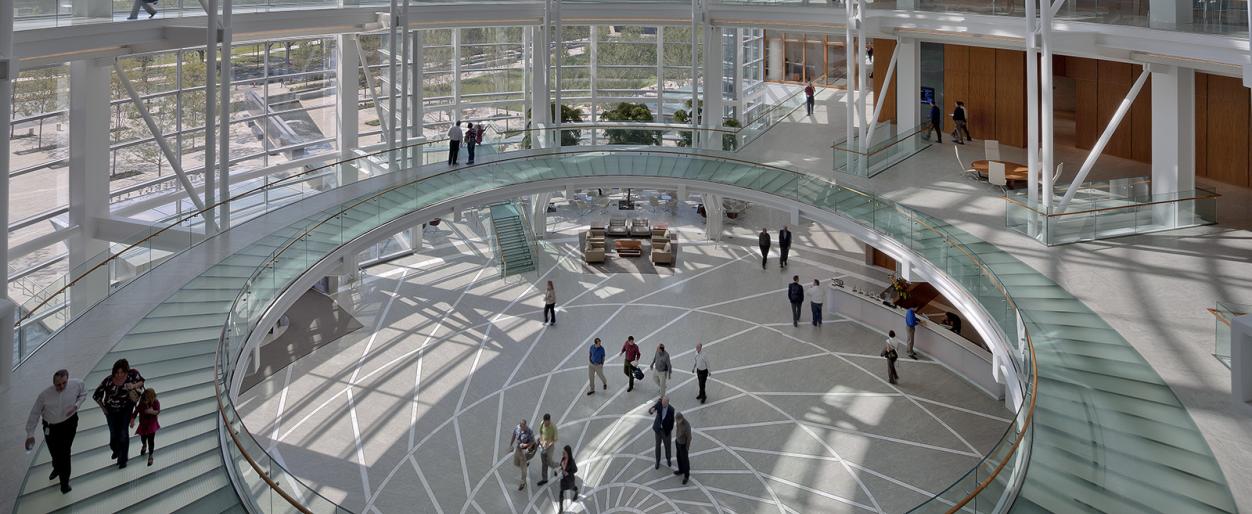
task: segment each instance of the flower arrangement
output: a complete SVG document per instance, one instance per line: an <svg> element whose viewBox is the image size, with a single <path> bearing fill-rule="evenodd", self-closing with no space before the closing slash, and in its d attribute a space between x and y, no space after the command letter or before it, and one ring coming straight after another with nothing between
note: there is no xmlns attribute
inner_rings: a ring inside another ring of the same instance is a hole
<svg viewBox="0 0 1252 514"><path fill-rule="evenodd" d="M897 302L908 299L908 291L910 284L908 281L894 274L889 279L890 288L895 292Z"/></svg>

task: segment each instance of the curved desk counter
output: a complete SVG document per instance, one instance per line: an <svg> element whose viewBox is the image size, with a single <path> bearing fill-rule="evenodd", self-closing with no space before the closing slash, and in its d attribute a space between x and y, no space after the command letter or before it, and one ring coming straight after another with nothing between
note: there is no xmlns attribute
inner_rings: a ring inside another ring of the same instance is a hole
<svg viewBox="0 0 1252 514"><path fill-rule="evenodd" d="M46 452L42 451L28 474L17 512L49 512L57 509L170 512L183 508L239 509L238 500L230 489L226 467L233 467L242 481L236 487L277 510L284 500L260 483L233 447L220 451L214 388L214 355L224 323L230 322L224 357L232 364L245 348L242 343L283 290L344 245L455 205L479 204L491 198L598 183L677 185L801 207L807 217L878 235L878 242L916 253L953 282L979 286L964 292L994 319L984 320L1015 342L1019 325L1027 330L1034 345L1039 382L1034 426L1015 458L1031 459L1004 471L1026 472L1013 511L1233 512L1235 507L1225 480L1201 434L1171 390L1117 332L1056 284L1006 253L943 222L807 175L704 155L679 152L582 152L540 154L480 164L394 186L397 180L378 181L375 191L316 213L245 247L191 280L148 315L96 367L97 378L117 356L126 356L152 380L159 376L165 383L169 440L182 433L183 440L169 442L162 472L124 488L131 474L112 472L105 455L102 421L85 414L76 452L75 492L63 497L47 484ZM982 468L948 490L926 510L943 510L972 491L989 470ZM982 513L1003 508L994 482L970 507ZM301 241L299 258L273 260L274 249L287 248L292 237ZM284 487L294 487L275 462L258 462ZM1014 312L995 285L978 277L990 271L1019 309ZM298 491L294 494L316 512L334 507ZM244 287L261 283L241 306L231 302ZM254 277L255 268L273 263L262 275ZM258 447L247 446L248 453L261 460ZM233 457L223 467L222 453Z"/></svg>

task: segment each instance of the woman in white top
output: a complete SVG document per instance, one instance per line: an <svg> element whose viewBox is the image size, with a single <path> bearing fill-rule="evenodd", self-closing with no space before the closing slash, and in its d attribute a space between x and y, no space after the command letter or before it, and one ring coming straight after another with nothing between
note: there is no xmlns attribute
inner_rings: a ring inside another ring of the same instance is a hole
<svg viewBox="0 0 1252 514"><path fill-rule="evenodd" d="M888 331L888 337L885 341L885 347L879 355L886 358L888 363L888 367L889 383L896 384L899 378L895 365L898 355L897 351L898 343L895 339L895 331Z"/></svg>
<svg viewBox="0 0 1252 514"><path fill-rule="evenodd" d="M544 296L544 307L543 311L544 317L544 325L549 324L549 313L551 326L555 326L556 322L555 310L556 296L553 282L548 280Z"/></svg>

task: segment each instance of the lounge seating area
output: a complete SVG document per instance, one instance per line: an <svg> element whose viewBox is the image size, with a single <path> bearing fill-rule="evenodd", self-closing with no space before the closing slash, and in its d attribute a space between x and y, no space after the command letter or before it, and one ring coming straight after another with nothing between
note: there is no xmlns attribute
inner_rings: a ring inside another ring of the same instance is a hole
<svg viewBox="0 0 1252 514"><path fill-rule="evenodd" d="M606 262L610 253L616 253L618 257L631 258L648 255L654 265L673 265L675 261L677 234L669 230L667 224L658 224L652 227L647 218L612 217L607 225L594 224L582 233L584 242L583 251L584 261L590 264L600 264ZM643 240L635 238L648 238Z"/></svg>

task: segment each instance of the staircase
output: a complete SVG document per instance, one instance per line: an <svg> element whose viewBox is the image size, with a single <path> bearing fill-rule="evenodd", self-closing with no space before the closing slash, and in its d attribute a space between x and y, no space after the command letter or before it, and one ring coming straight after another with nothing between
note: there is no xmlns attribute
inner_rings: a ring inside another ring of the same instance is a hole
<svg viewBox="0 0 1252 514"><path fill-rule="evenodd" d="M489 206L493 231L493 249L500 262L501 277L528 272L536 269L532 247L533 240L530 235L526 220L515 203L509 202Z"/></svg>
<svg viewBox="0 0 1252 514"><path fill-rule="evenodd" d="M107 426L102 412L89 399L83 407L73 448L71 493L61 494L57 480L47 480L52 466L46 449L40 448L15 503L14 513L84 512L91 513L246 513L223 463L213 372L214 356L230 306L256 268L297 231L290 226L271 234L206 270L146 315L84 378L90 393L108 374L115 359L124 358L145 377L147 387L157 389L162 406L154 465L146 466L146 456L139 456L140 440L132 434L128 467L120 470L110 456ZM310 253L329 251L337 245L309 238Z"/></svg>

